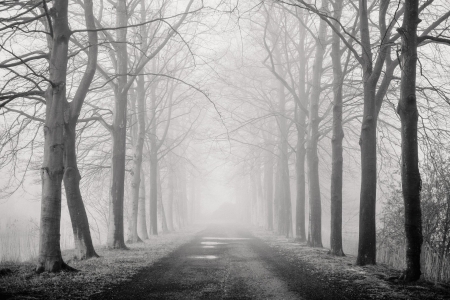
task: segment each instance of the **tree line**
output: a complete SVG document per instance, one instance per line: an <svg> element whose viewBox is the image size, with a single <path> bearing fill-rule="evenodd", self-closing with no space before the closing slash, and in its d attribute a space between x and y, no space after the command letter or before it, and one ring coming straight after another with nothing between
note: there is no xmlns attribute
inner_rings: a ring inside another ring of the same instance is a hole
<svg viewBox="0 0 450 300"><path fill-rule="evenodd" d="M398 172L402 190L404 223L401 230L404 236L407 267L402 277L405 281L415 281L421 276L420 257L423 240L421 200L422 182L418 162L432 155L432 151L447 141L446 125L430 112L434 105L444 110L449 103L442 88L449 76L444 70L439 76L427 67L441 62L447 45L446 30L450 11L446 3L439 1L299 1L268 1L253 3L259 8L239 18L246 20L251 28L248 33L256 49L247 51L255 57L253 69L237 72L233 87L238 89L237 103L248 102L252 103L242 115L249 115L247 125L235 117L235 128L249 127L247 135L235 134L238 142L248 147L245 160L235 157L243 176L248 176L249 188L238 186L243 202L247 199L247 219L252 218L257 225L262 217L265 227L306 242L313 247L322 247L323 174L329 174L330 185L326 197L330 202L330 254L344 255L342 237L343 186L345 157L356 160L360 168L359 238L356 263L360 265L375 264L377 247L377 195L380 191L379 181L394 177L381 172ZM296 191L295 212L292 211L291 189ZM260 204L254 201L264 202L267 208L258 214ZM387 171L380 170L386 160L391 161ZM264 194L258 190L259 182L264 182ZM242 88L243 81L250 88ZM253 157L255 152L260 153L258 158ZM250 46L243 42L241 48Z"/></svg>
<svg viewBox="0 0 450 300"><path fill-rule="evenodd" d="M193 147L197 127L210 118L211 109L226 132L213 137L219 152L226 143L229 155L247 181L236 184L238 201L247 220L316 247L322 247L323 175L326 168L331 183L327 197L330 201L330 254L344 255L342 239L343 188L345 181L346 158L357 162L360 169L359 235L357 265L376 264L377 228L376 203L383 160L397 161L386 172L399 169L404 205L404 227L407 264L403 279L413 281L420 277L420 256L423 239L422 226L420 161L449 136L445 126L438 114L426 114L434 109L442 115L447 105L445 48L449 41L446 36L450 7L445 1L335 0L252 1L245 3L219 1L210 7L201 1L148 1L144 0L88 1L39 1L3 1L2 6L1 49L3 58L0 64L3 76L0 104L5 125L2 131L2 167L16 168L41 163L42 201L39 261L37 271L58 271L69 267L62 260L59 242L62 184L65 191L79 259L95 256L80 180L86 180L85 189L95 192L102 177L110 175L106 218L108 248L125 249L124 201L126 186L129 180L128 242L133 242L188 223L195 218L198 183L195 178L196 169L187 150ZM203 25L211 18L225 16L236 21L230 32L242 36L239 41L233 37L229 43L212 46L222 57L206 54L202 33L228 26L219 21L214 25ZM191 76L196 69L203 75ZM291 189L297 192L294 200Z"/></svg>

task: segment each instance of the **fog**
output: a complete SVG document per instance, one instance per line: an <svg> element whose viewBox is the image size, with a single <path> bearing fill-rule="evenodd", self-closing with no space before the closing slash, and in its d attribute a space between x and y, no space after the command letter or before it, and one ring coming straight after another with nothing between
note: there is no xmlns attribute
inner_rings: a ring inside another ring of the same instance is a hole
<svg viewBox="0 0 450 300"><path fill-rule="evenodd" d="M385 11L376 0L364 20L360 21L357 9L348 3L342 3L340 8L325 1L312 4L308 1L145 1L120 1L72 1L60 8L53 0L51 10L24 1L2 4L0 36L0 179L0 261L26 261L46 256L47 248L67 250L75 248L88 258L91 250L102 245L116 249L156 236L177 232L198 224L233 222L245 227L263 229L313 247L328 248L336 255L357 255L359 265L374 264L376 249L403 249L406 244L421 247L422 242L444 255L450 251L450 217L448 201L448 118L450 63L446 48L447 17L438 18L450 8L446 1L437 1L428 7L417 31L418 66L402 66L408 63L402 45L408 41L395 31L403 20L403 10L388 1ZM405 235L405 218L420 230L420 238ZM410 74L415 83L407 90L404 85ZM12 249L24 246L30 250L17 255ZM404 200L416 213L404 212Z"/></svg>

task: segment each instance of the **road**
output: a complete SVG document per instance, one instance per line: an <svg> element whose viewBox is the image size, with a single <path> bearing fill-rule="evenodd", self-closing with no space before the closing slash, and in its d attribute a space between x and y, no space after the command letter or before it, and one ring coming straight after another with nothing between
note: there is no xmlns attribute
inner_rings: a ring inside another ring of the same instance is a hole
<svg viewBox="0 0 450 300"><path fill-rule="evenodd" d="M262 241L252 236L249 231L236 226L212 225L205 230L197 234L193 240L151 266L144 268L129 281L116 286L102 294L98 294L92 299L356 299L362 296L340 290L339 286L326 282L310 272L308 266L295 264L279 254Z"/></svg>

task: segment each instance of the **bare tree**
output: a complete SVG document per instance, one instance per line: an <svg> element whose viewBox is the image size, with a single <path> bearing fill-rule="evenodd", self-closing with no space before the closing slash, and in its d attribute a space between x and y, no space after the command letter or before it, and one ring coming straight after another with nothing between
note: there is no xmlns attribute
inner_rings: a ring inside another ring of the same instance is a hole
<svg viewBox="0 0 450 300"><path fill-rule="evenodd" d="M321 200L319 178L319 170L318 166L319 162L317 146L319 135L318 130L320 121L319 114L319 101L321 93L321 80L324 56L326 45L327 27L324 21L320 20L318 36L316 40L316 46L315 59L313 68L312 85L309 107L309 112L308 139L306 151L308 164L309 194L310 212L308 244L313 247L322 247L321 226ZM328 12L328 0L324 0L322 3L321 12Z"/></svg>
<svg viewBox="0 0 450 300"><path fill-rule="evenodd" d="M342 143L344 136L342 124L343 87L344 75L342 69L340 39L337 32L333 32L332 51L331 53L333 66L333 90L334 94L333 105L333 122L332 145L332 161L331 188L330 192L331 196L331 220L330 249L331 254L343 257L344 253L342 247L342 194L343 152ZM339 25L343 7L343 0L336 0L333 5L335 24L337 30L340 30Z"/></svg>
<svg viewBox="0 0 450 300"><path fill-rule="evenodd" d="M94 249L90 231L88 219L81 194L80 187L81 176L78 167L76 149L76 127L79 120L80 112L94 76L96 69L98 50L98 42L97 33L95 30L95 22L93 12L93 5L92 0L85 0L84 5L86 26L88 33L89 45L87 67L72 101L68 103L66 112L68 116L64 121L64 174L63 178L75 242L76 256L80 259L84 259L98 256Z"/></svg>

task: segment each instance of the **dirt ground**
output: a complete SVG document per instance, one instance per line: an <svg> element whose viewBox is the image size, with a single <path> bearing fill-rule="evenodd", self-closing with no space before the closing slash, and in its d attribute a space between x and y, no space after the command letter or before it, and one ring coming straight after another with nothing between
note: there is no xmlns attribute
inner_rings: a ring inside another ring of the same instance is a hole
<svg viewBox="0 0 450 300"><path fill-rule="evenodd" d="M203 229L198 228L179 233L164 235L150 240L143 244L137 244L127 251L99 251L103 257L83 262L71 262L71 265L79 269L78 273L66 273L37 275L33 273L31 264L10 267L11 272L0 276L0 299L450 299L450 288L445 285L437 285L424 281L405 285L395 279L400 273L385 266L358 267L354 265L355 257L331 257L325 249L313 249L266 231L255 229L251 230L227 224L215 224Z"/></svg>

